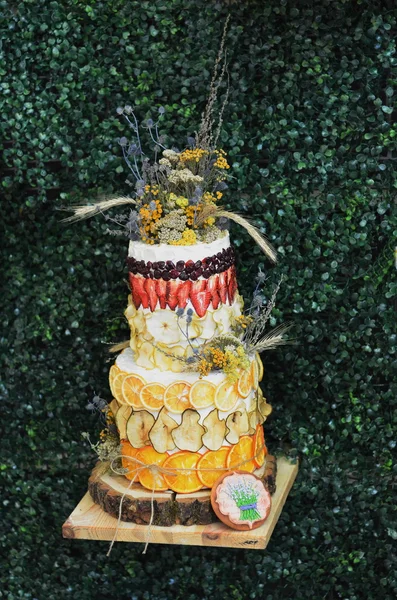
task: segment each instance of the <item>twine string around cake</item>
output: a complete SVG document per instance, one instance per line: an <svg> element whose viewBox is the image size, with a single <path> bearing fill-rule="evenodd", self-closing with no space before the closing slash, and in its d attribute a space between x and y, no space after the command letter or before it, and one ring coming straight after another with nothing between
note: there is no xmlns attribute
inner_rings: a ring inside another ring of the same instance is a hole
<svg viewBox="0 0 397 600"><path fill-rule="evenodd" d="M107 553L107 557L110 556L111 551L116 540L122 519L122 509L125 498L128 492L137 479L140 471L147 469L151 471L154 478L156 474L165 474L171 476L179 472L208 472L219 471L221 476L222 472L232 471L241 468L259 456L267 448L264 443L253 456L229 467L213 467L209 468L185 467L173 467L171 470L154 463L148 465L137 458L121 454L113 458L110 464L110 470L117 475L121 474L119 469L114 467L114 462L119 459L132 461L135 467L127 472L134 475L127 488L121 497L119 507L117 523L114 534ZM151 491L151 496L150 500L151 512L146 534L145 545L142 554L146 554L147 549L150 541L154 517L154 498L156 491L154 486Z"/></svg>

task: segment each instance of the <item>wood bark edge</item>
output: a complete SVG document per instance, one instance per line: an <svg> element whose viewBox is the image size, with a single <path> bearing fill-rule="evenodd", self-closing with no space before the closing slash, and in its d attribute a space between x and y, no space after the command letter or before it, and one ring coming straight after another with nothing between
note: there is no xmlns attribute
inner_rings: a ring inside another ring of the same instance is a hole
<svg viewBox="0 0 397 600"><path fill-rule="evenodd" d="M205 525L219 521L211 506L210 489L206 495L199 491L197 495L191 494L187 495L171 493L168 498L166 494L154 494L153 501L153 524L159 526L186 525ZM100 506L104 511L116 518L119 516L120 505L123 493L113 487L101 477L108 472L108 464L99 462L94 468L88 482L88 489L94 502ZM144 494L135 498L126 495L122 503L121 516L122 521L146 525L150 523L152 507L150 494ZM261 478L266 488L271 494L275 493L277 464L275 457L268 455L265 468ZM126 490L129 482L126 478L125 483Z"/></svg>

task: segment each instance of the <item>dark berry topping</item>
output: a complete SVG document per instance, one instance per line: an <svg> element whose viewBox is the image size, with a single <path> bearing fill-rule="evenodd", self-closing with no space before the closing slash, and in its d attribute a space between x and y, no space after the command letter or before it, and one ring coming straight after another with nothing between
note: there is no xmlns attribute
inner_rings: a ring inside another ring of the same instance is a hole
<svg viewBox="0 0 397 600"><path fill-rule="evenodd" d="M183 281L187 281L189 279L189 275L184 271L179 274L179 278Z"/></svg>
<svg viewBox="0 0 397 600"><path fill-rule="evenodd" d="M176 269L172 269L169 273L172 279L177 279L179 277L179 273Z"/></svg>
<svg viewBox="0 0 397 600"><path fill-rule="evenodd" d="M197 278L201 276L203 273L203 269L201 268L199 268L195 270L194 273L195 274Z"/></svg>
<svg viewBox="0 0 397 600"><path fill-rule="evenodd" d="M160 279L161 277L161 271L160 271L156 269L154 272L154 278L156 279Z"/></svg>
<svg viewBox="0 0 397 600"><path fill-rule="evenodd" d="M184 270L185 266L185 265L184 261L181 260L176 263L176 269L180 272Z"/></svg>
<svg viewBox="0 0 397 600"><path fill-rule="evenodd" d="M202 262L203 261L199 260L194 264L195 269L197 269L201 267L202 266Z"/></svg>
<svg viewBox="0 0 397 600"><path fill-rule="evenodd" d="M169 273L167 272L163 272L162 275L162 279L165 281L169 281L171 278Z"/></svg>

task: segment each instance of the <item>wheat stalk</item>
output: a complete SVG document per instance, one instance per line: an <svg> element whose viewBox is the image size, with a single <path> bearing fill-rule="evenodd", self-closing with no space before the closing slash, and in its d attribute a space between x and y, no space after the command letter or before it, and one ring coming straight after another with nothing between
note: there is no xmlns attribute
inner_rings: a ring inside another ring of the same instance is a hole
<svg viewBox="0 0 397 600"><path fill-rule="evenodd" d="M285 324L281 324L272 330L262 337L252 345L247 348L247 353L251 354L255 352L260 353L268 350L272 350L277 348L282 345L287 345L285 344L291 343L291 340L286 340L284 336L293 326L290 322Z"/></svg>
<svg viewBox="0 0 397 600"><path fill-rule="evenodd" d="M106 198L90 205L76 205L64 210L72 210L74 214L62 220L61 222L69 222L67 223L75 222L89 218L97 214L102 213L113 207L131 204L136 204L136 200L130 197L121 196L110 198Z"/></svg>
<svg viewBox="0 0 397 600"><path fill-rule="evenodd" d="M129 345L130 343L129 340L122 342L112 345L109 349L109 352L114 353L119 352L129 347Z"/></svg>
<svg viewBox="0 0 397 600"><path fill-rule="evenodd" d="M201 212L197 219L196 224L199 228L209 217L218 218L223 217L229 219L242 226L258 245L264 253L273 263L277 263L277 255L275 250L262 233L245 218L237 213L227 211L220 207L213 205L207 205Z"/></svg>

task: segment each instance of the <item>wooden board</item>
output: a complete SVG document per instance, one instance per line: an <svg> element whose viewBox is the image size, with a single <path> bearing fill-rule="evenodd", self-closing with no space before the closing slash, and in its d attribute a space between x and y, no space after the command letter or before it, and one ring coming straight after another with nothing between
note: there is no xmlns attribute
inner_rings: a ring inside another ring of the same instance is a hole
<svg viewBox="0 0 397 600"><path fill-rule="evenodd" d="M157 492L153 494L138 483L133 483L121 475L117 475L111 471L109 463L103 463L99 462L92 472L88 484L88 490L92 498L104 511L117 518L118 518L121 505L121 520L147 526L151 521L154 525L163 526L182 525L186 526L197 525L205 525L219 521L211 505L211 490L207 489L187 494L177 494L171 491ZM275 492L276 460L273 456L268 455L264 466L255 472L271 494Z"/></svg>
<svg viewBox="0 0 397 600"><path fill-rule="evenodd" d="M269 517L261 527L252 531L239 531L233 530L219 522L203 525L193 525L189 526L175 525L169 527L140 525L134 523L120 522L117 534L116 541L132 542L191 545L202 546L259 549L266 548L298 471L298 465L289 463L285 458L279 458L277 462L277 470L276 491L272 499L272 507ZM112 540L116 531L117 519L106 513L94 503L88 491L62 527L63 537L71 539Z"/></svg>

